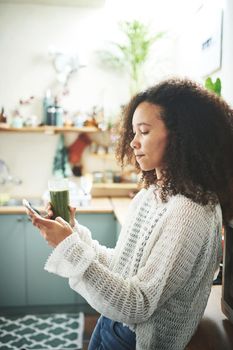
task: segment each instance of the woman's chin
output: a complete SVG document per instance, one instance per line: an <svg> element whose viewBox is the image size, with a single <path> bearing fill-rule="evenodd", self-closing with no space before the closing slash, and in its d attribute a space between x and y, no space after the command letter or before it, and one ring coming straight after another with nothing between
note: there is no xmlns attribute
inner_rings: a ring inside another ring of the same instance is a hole
<svg viewBox="0 0 233 350"><path fill-rule="evenodd" d="M146 162L141 159L137 162L139 166L142 171L150 171L155 170L155 167L153 165L145 164L149 162Z"/></svg>
<svg viewBox="0 0 233 350"><path fill-rule="evenodd" d="M154 170L155 170L155 169L151 167L145 167L147 166L141 167L143 166L140 167L142 171L147 172Z"/></svg>

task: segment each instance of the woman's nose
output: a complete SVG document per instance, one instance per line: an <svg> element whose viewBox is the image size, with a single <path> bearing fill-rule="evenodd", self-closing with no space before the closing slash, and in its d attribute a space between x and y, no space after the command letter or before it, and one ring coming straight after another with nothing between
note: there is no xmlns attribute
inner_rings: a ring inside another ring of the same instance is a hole
<svg viewBox="0 0 233 350"><path fill-rule="evenodd" d="M133 149L137 148L138 147L138 143L135 137L134 137L130 143L130 147Z"/></svg>

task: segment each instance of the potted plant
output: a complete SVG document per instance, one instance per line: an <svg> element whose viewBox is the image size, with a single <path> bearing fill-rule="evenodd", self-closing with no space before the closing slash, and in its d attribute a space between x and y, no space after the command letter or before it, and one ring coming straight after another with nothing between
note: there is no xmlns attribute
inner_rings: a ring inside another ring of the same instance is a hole
<svg viewBox="0 0 233 350"><path fill-rule="evenodd" d="M153 44L164 35L163 31L153 35L150 32L149 26L137 20L133 20L132 22L127 21L123 21L119 23L119 27L124 36L124 43L111 42L109 48L104 50L98 51L98 54L102 63L106 67L113 69L122 69L126 70L129 74L130 78L130 91L132 95L141 89L141 83L142 77L143 67L147 60L151 49Z"/></svg>

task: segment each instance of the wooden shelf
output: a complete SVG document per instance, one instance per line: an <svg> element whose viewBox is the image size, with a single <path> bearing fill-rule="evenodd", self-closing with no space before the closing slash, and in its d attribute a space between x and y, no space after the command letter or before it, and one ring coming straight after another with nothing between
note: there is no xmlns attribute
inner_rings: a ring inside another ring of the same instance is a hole
<svg viewBox="0 0 233 350"><path fill-rule="evenodd" d="M136 183L94 183L92 189L92 195L95 197L128 197L130 192L133 192L139 190L139 185Z"/></svg>
<svg viewBox="0 0 233 350"><path fill-rule="evenodd" d="M104 153L106 154L101 153L103 154L99 153L101 154L95 153L90 153L90 156L96 158L102 159L106 159L115 160L115 154L113 153Z"/></svg>
<svg viewBox="0 0 233 350"><path fill-rule="evenodd" d="M93 188L110 189L127 189L131 190L139 188L137 183L93 183Z"/></svg>
<svg viewBox="0 0 233 350"><path fill-rule="evenodd" d="M92 133L97 132L100 130L98 128L94 127L80 127L82 128L76 127L67 127L47 126L29 127L15 128L9 127L3 126L5 127L0 126L0 132L7 132L26 133L38 133L53 134L70 132L85 133Z"/></svg>

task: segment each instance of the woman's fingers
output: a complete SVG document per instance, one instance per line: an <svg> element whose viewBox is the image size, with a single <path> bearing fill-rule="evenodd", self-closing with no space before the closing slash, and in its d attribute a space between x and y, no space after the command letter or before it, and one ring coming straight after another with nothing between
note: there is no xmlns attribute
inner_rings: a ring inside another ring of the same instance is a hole
<svg viewBox="0 0 233 350"><path fill-rule="evenodd" d="M73 207L69 207L69 208L71 215L75 216L76 210L77 209Z"/></svg>
<svg viewBox="0 0 233 350"><path fill-rule="evenodd" d="M26 213L31 219L33 215L31 211L26 208L25 207Z"/></svg>
<svg viewBox="0 0 233 350"><path fill-rule="evenodd" d="M71 227L74 227L75 225L75 218L76 208L70 207L69 205L70 215L70 223Z"/></svg>
<svg viewBox="0 0 233 350"><path fill-rule="evenodd" d="M48 202L46 206L46 209L47 211L52 209L52 207L51 202Z"/></svg>
<svg viewBox="0 0 233 350"><path fill-rule="evenodd" d="M51 218L53 218L54 214L52 210L53 209L50 209L46 212L48 212L48 216Z"/></svg>
<svg viewBox="0 0 233 350"><path fill-rule="evenodd" d="M67 223L64 219L60 217L56 217L55 221L62 225L63 227L70 226L69 223Z"/></svg>
<svg viewBox="0 0 233 350"><path fill-rule="evenodd" d="M48 243L50 245L54 247L55 247L63 240L72 233L72 229L70 225L65 220L58 216L55 220L47 219L35 213L32 217L32 221L33 225L39 229L41 234Z"/></svg>
<svg viewBox="0 0 233 350"><path fill-rule="evenodd" d="M32 220L33 225L34 225L40 229L43 228L48 228L46 229L52 228L52 221L49 219L44 218L39 215L33 215Z"/></svg>
<svg viewBox="0 0 233 350"><path fill-rule="evenodd" d="M54 218L54 214L52 208L52 206L50 202L48 202L46 208L47 215L46 216L47 219L53 219Z"/></svg>

